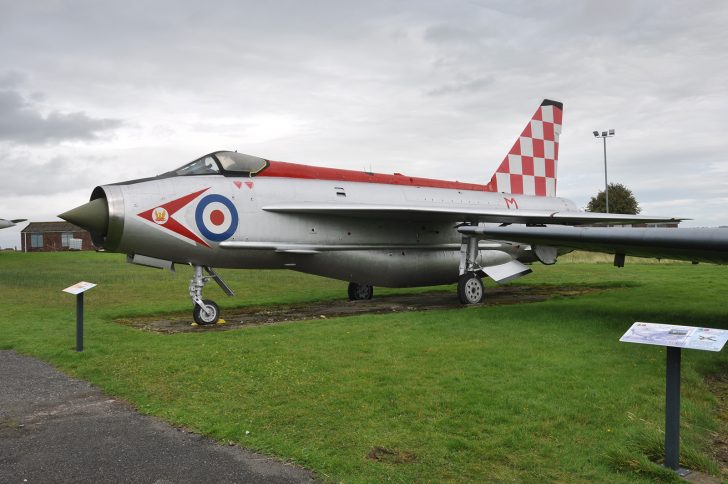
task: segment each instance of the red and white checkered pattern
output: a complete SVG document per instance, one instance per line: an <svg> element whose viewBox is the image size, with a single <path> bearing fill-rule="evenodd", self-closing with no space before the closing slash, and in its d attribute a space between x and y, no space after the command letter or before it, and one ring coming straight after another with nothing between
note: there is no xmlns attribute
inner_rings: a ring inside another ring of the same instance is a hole
<svg viewBox="0 0 728 484"><path fill-rule="evenodd" d="M540 196L555 196L559 138L562 126L562 108L545 100L535 113L491 179L488 186L494 191L507 193Z"/></svg>

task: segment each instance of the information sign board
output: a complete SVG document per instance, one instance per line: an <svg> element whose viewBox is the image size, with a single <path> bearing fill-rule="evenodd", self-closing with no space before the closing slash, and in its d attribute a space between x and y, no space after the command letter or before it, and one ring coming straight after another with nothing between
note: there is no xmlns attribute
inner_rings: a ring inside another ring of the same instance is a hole
<svg viewBox="0 0 728 484"><path fill-rule="evenodd" d="M88 282L82 281L63 289L63 292L66 292L70 294L77 295L86 291L96 286L96 284Z"/></svg>
<svg viewBox="0 0 728 484"><path fill-rule="evenodd" d="M681 348L720 352L728 339L728 330L676 325L641 322L635 322L619 340L625 342Z"/></svg>

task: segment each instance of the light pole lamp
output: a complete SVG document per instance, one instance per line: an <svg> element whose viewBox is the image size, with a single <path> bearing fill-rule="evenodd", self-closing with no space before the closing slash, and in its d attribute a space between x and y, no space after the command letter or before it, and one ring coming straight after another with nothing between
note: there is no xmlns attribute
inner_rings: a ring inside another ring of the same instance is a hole
<svg viewBox="0 0 728 484"><path fill-rule="evenodd" d="M607 162L606 143L606 139L615 135L615 129L610 129L607 131L602 131L601 133L598 131L593 131L594 137L603 139L604 153L604 167L605 189L605 209L606 213L609 213L608 181L607 172Z"/></svg>

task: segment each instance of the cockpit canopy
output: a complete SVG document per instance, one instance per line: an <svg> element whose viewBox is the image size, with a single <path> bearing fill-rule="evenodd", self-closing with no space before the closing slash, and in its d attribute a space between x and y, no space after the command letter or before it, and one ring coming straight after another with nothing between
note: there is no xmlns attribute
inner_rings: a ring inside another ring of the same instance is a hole
<svg viewBox="0 0 728 484"><path fill-rule="evenodd" d="M173 174L179 176L205 175L218 174L230 176L254 176L264 170L268 165L268 161L262 158L235 152L225 151L220 151L206 155L183 166L171 172Z"/></svg>

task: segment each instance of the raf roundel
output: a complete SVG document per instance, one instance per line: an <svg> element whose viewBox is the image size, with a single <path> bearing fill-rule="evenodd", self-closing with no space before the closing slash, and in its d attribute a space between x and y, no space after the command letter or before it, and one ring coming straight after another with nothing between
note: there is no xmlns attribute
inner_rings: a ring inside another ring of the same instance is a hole
<svg viewBox="0 0 728 484"><path fill-rule="evenodd" d="M239 219L237 211L232 201L222 195L212 194L204 197L197 206L195 213L195 219L197 227L202 235L209 240L217 242L223 241L228 239L234 234L237 229Z"/></svg>

